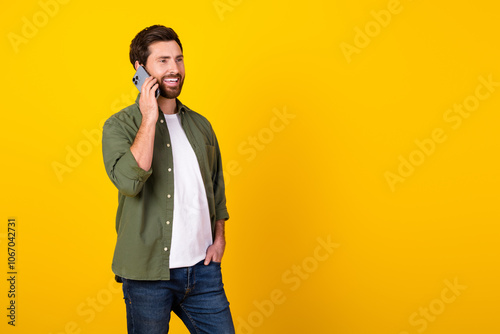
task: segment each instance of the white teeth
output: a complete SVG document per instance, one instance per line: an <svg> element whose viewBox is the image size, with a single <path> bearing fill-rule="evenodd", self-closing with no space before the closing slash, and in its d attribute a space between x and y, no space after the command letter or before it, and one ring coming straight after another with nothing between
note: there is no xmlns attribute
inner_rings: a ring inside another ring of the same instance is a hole
<svg viewBox="0 0 500 334"><path fill-rule="evenodd" d="M171 82L177 82L178 81L177 77L176 79L166 79L166 81Z"/></svg>

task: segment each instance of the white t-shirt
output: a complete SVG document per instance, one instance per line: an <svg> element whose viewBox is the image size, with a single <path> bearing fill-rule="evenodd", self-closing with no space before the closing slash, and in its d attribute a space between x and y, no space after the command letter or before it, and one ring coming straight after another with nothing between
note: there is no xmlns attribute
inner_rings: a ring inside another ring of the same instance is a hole
<svg viewBox="0 0 500 334"><path fill-rule="evenodd" d="M212 243L212 235L208 203L199 165L193 149L181 125L179 115L175 114L171 115L164 114L168 127L171 143L173 158L174 188L174 205L170 262L170 268L192 266L205 258L207 249Z"/></svg>

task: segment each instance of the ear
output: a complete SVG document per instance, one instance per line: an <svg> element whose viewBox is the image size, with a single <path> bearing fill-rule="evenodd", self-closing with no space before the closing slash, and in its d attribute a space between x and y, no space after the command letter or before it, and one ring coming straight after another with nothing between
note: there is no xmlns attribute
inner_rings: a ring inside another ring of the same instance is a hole
<svg viewBox="0 0 500 334"><path fill-rule="evenodd" d="M136 60L134 64L135 70L137 70L140 65L138 61Z"/></svg>

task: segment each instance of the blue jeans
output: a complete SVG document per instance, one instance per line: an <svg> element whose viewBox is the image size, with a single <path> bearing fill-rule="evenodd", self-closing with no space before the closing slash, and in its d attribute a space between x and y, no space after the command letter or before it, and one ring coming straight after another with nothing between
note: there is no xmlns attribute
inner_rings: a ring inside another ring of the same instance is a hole
<svg viewBox="0 0 500 334"><path fill-rule="evenodd" d="M122 279L124 296L127 314L127 326L129 334L160 334L168 333L171 310L182 320L191 333L224 334L234 334L235 330L225 292L223 287L220 263L212 262L205 267L202 261L191 267L170 269L170 281L145 281Z"/></svg>

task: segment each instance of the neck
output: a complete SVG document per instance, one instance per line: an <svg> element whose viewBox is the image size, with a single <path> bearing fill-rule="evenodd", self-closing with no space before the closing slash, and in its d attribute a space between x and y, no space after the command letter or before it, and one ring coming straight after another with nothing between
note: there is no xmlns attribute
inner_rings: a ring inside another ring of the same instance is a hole
<svg viewBox="0 0 500 334"><path fill-rule="evenodd" d="M176 99L168 99L161 96L159 96L158 99L158 104L161 110L164 114L174 114L177 112L176 103Z"/></svg>

